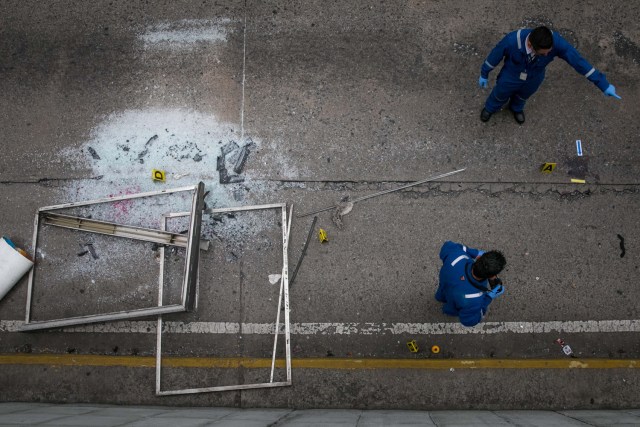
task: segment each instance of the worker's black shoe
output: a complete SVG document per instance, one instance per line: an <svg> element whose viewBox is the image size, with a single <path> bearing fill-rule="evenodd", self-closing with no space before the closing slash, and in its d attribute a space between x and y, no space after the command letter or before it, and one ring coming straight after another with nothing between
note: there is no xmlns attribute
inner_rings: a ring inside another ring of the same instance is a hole
<svg viewBox="0 0 640 427"><path fill-rule="evenodd" d="M522 124L525 122L525 116L523 111L521 112L517 112L513 111L513 114L515 119L517 123L521 125Z"/></svg>
<svg viewBox="0 0 640 427"><path fill-rule="evenodd" d="M482 109L480 117L482 122L487 122L491 117L492 115L493 114L484 108Z"/></svg>

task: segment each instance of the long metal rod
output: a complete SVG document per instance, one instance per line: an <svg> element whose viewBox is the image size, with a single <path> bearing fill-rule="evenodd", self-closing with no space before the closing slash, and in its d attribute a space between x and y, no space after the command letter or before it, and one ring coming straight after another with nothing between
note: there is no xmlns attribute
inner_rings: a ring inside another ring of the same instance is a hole
<svg viewBox="0 0 640 427"><path fill-rule="evenodd" d="M209 392L225 391L242 390L262 388L270 388L286 386L290 386L292 382L289 381L285 382L278 382L262 383L238 385L198 388L167 391L161 391L155 394L159 396L179 395L186 394L191 394Z"/></svg>
<svg viewBox="0 0 640 427"><path fill-rule="evenodd" d="M289 283L290 288L293 284L304 257L305 257L317 220L317 215L313 219L313 220L310 228L305 242L301 253L295 268L292 274Z"/></svg>
<svg viewBox="0 0 640 427"><path fill-rule="evenodd" d="M278 204L274 204L258 205L237 207L221 208L212 208L204 210L203 213L210 214L215 213L238 212L240 211L257 210L276 208L280 208L287 209L284 203L280 203Z"/></svg>
<svg viewBox="0 0 640 427"><path fill-rule="evenodd" d="M397 191L431 181L455 174L463 171L467 168L463 168L458 170L442 174L418 181L396 188L379 192L352 200L351 202L354 203L375 197ZM299 215L297 215L297 218L301 218L307 216L323 212L334 209L339 205L334 205L320 210Z"/></svg>
<svg viewBox="0 0 640 427"><path fill-rule="evenodd" d="M25 323L29 322L31 310L33 286L35 274L35 266L30 269L28 280L27 299L26 306ZM33 246L32 246L34 251L33 256L33 260L37 260L37 247L38 235L39 219L39 215L40 214L36 213L34 223Z"/></svg>
<svg viewBox="0 0 640 427"><path fill-rule="evenodd" d="M37 210L40 212L75 207L84 206L103 203L126 200L146 197L165 194L170 194L178 192L192 191L197 189L198 185L192 185L194 186L181 187L179 188L133 194L97 199L87 201L67 203L65 204L42 207Z"/></svg>
<svg viewBox="0 0 640 427"><path fill-rule="evenodd" d="M195 304L196 283L198 276L198 270L200 250L199 250L201 231L202 214L204 207L204 183L200 182L194 192L192 203L188 236L188 241L186 251L186 260L184 270L184 279L182 303L185 307L187 311L193 311Z"/></svg>
<svg viewBox="0 0 640 427"><path fill-rule="evenodd" d="M55 328L92 323L102 322L127 319L137 317L156 316L154 315L180 312L184 312L186 307L176 304L160 307L156 307L137 309L93 315L89 315L44 321L35 321L24 324L20 329L22 331L28 331Z"/></svg>

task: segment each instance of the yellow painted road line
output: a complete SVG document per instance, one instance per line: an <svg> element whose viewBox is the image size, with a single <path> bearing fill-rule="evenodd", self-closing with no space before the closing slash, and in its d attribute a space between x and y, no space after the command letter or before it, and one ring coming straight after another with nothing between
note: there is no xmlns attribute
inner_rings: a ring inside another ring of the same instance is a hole
<svg viewBox="0 0 640 427"><path fill-rule="evenodd" d="M621 369L640 368L640 359L577 359L573 358L553 359L375 359L339 358L299 358L292 360L292 367L299 369L419 369L430 370L459 369ZM151 368L155 366L155 358L147 356L71 355L67 354L13 354L9 355L0 355L0 365L41 365L64 366L86 366L105 367L110 366ZM258 358L164 357L162 367L189 368L247 368L251 369L270 368L272 359ZM284 359L278 359L275 366L284 368Z"/></svg>

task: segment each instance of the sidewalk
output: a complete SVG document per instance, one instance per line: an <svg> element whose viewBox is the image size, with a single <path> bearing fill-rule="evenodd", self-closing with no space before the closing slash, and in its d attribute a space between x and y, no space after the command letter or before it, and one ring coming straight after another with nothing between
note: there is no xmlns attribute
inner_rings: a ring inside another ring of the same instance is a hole
<svg viewBox="0 0 640 427"><path fill-rule="evenodd" d="M121 406L85 404L46 404L18 402L0 403L0 426L18 426L31 425L35 426L150 427L198 427L202 426L231 427L259 427L276 426L299 427L324 426L355 426L359 427L390 426L580 426L640 425L640 410L582 410L556 411L395 411L373 410L314 410L211 408Z"/></svg>

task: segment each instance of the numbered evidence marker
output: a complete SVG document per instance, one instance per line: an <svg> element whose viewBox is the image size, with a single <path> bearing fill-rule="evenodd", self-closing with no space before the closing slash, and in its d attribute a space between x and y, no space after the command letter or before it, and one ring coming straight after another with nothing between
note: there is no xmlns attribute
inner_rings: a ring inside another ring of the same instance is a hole
<svg viewBox="0 0 640 427"><path fill-rule="evenodd" d="M411 353L417 353L419 350L417 343L415 340L410 340L412 341L407 342L407 345Z"/></svg>
<svg viewBox="0 0 640 427"><path fill-rule="evenodd" d="M576 140L577 157L578 156L583 156L583 153L581 140Z"/></svg>
<svg viewBox="0 0 640 427"><path fill-rule="evenodd" d="M540 169L542 173L551 173L555 170L556 166L556 163L546 162L542 164L541 169Z"/></svg>
<svg viewBox="0 0 640 427"><path fill-rule="evenodd" d="M165 182L166 180L166 176L165 171L161 170L152 169L152 180L155 181Z"/></svg>

